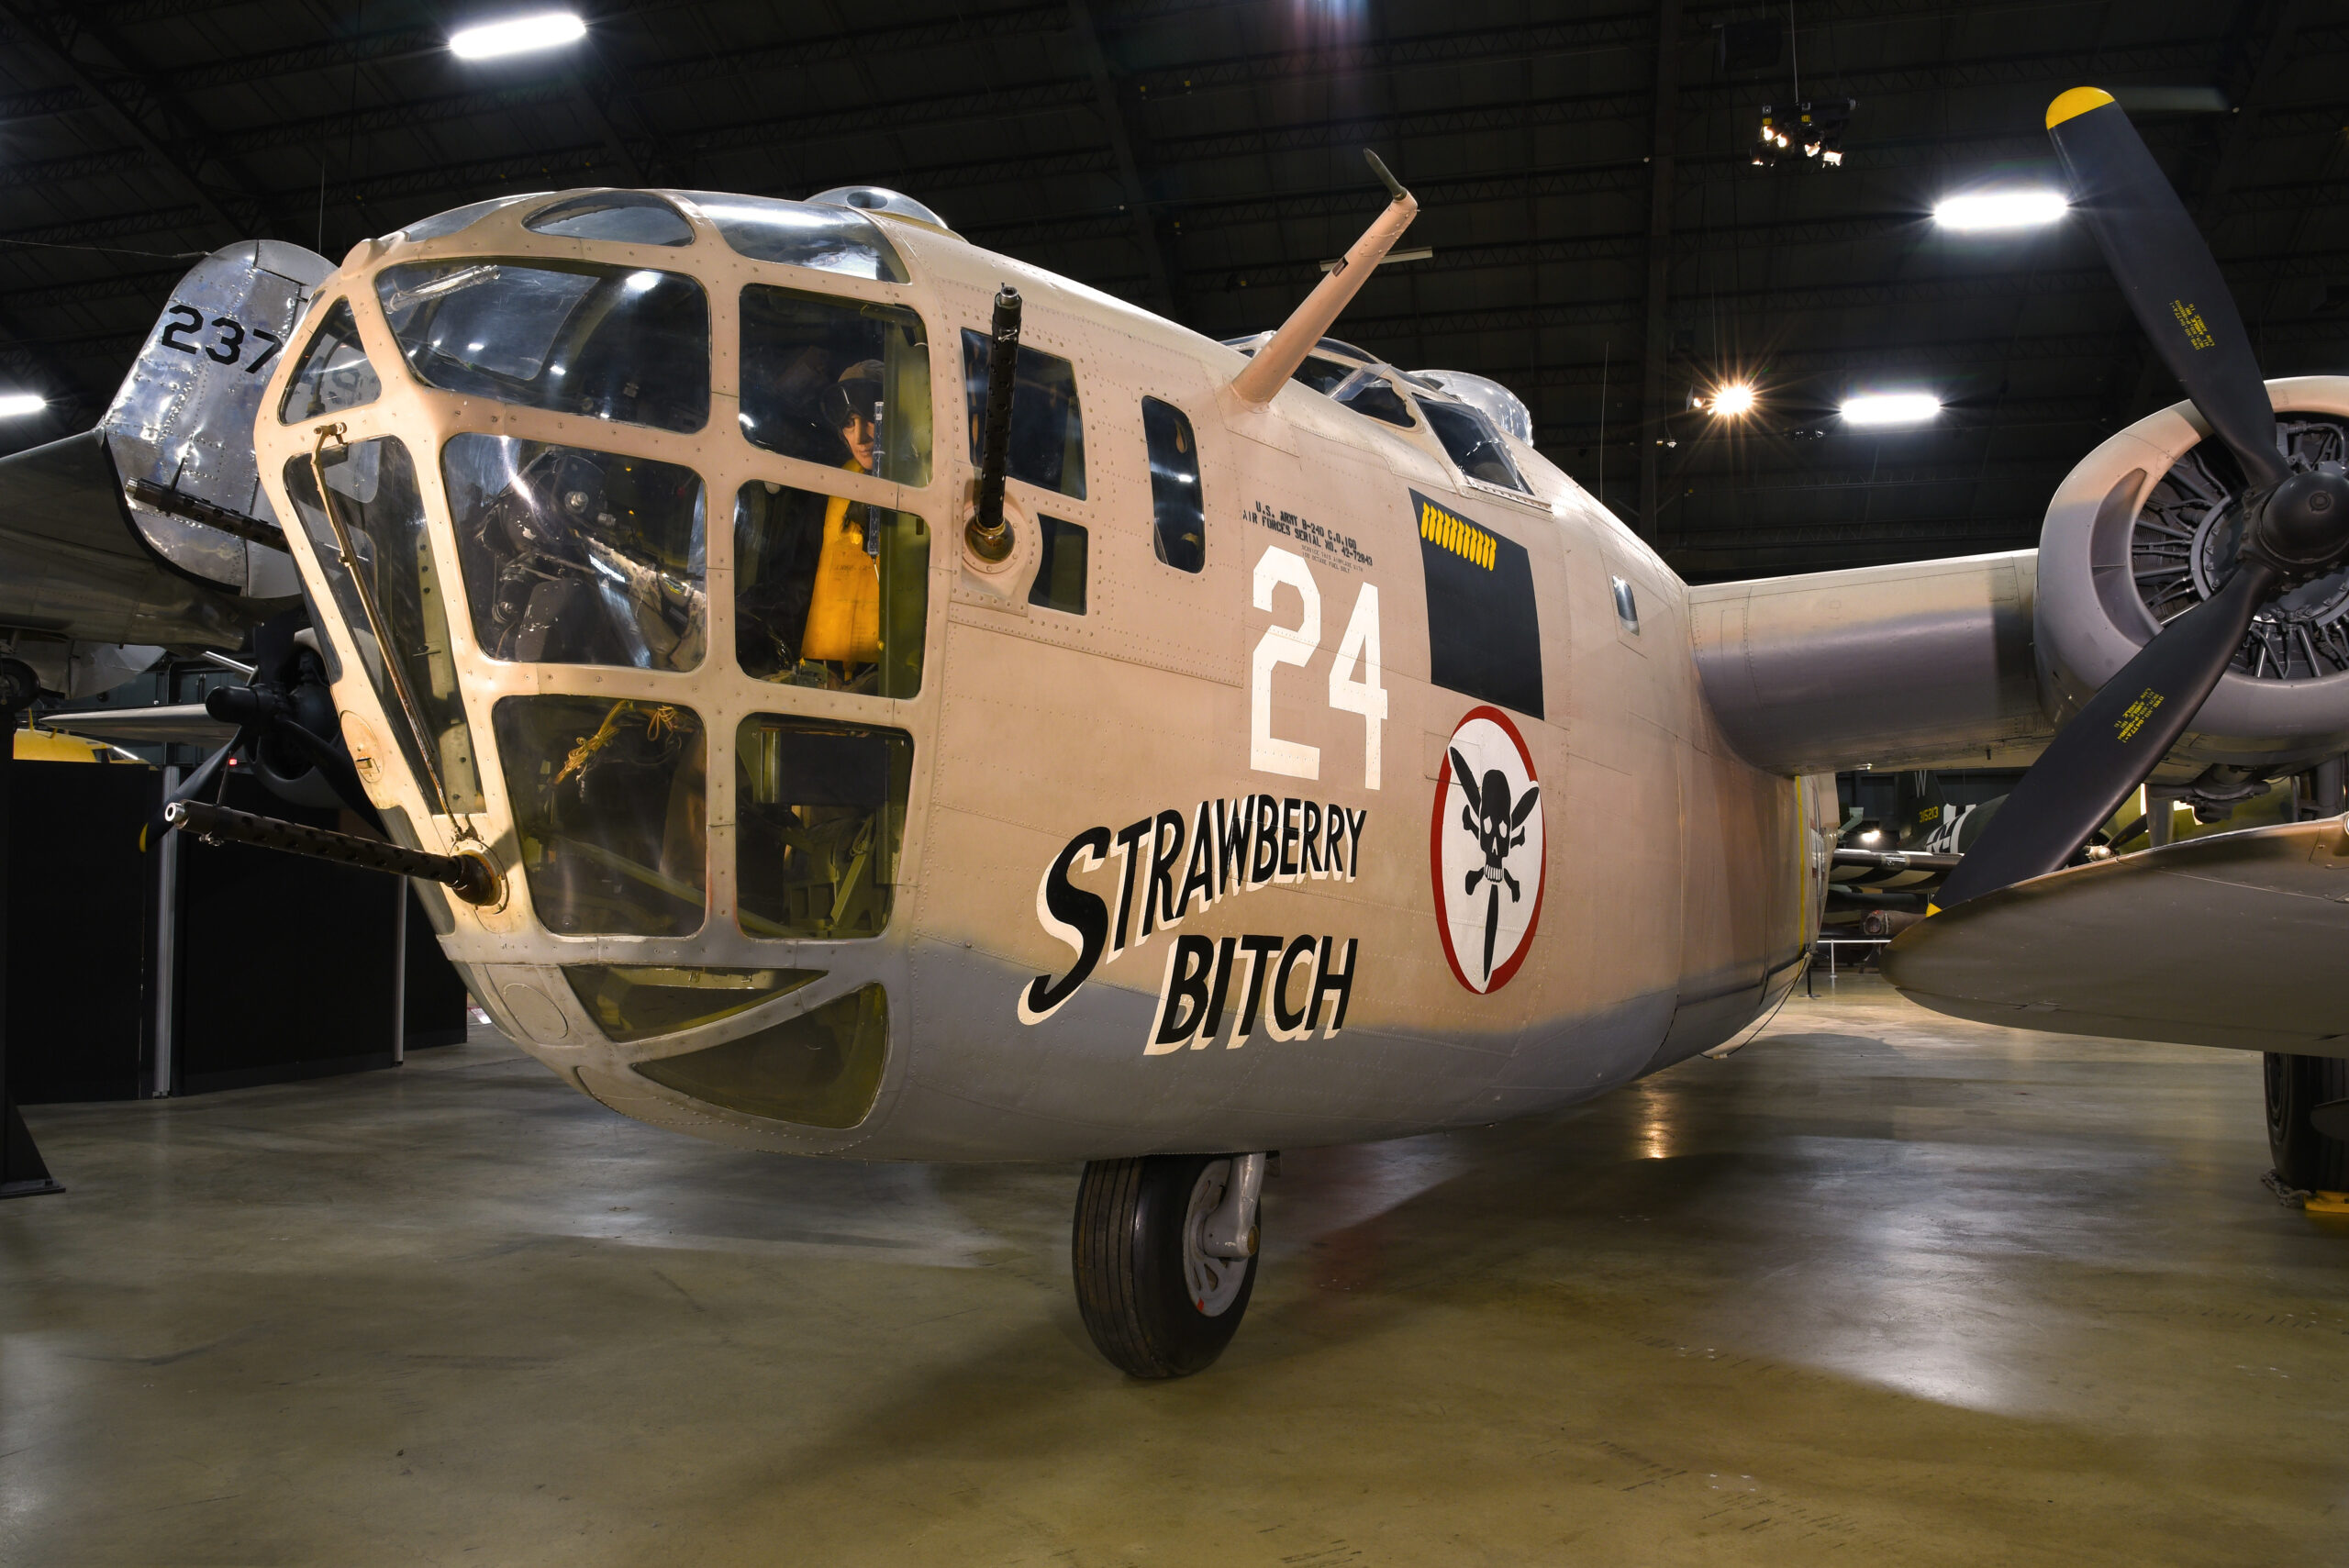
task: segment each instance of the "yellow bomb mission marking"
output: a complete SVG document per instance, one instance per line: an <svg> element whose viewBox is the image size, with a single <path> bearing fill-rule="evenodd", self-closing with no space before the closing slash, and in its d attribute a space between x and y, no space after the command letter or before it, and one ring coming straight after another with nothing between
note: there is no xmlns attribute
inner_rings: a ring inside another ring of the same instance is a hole
<svg viewBox="0 0 2349 1568"><path fill-rule="evenodd" d="M1461 518L1422 499L1420 524L1421 538L1489 572L1495 566L1495 537Z"/></svg>

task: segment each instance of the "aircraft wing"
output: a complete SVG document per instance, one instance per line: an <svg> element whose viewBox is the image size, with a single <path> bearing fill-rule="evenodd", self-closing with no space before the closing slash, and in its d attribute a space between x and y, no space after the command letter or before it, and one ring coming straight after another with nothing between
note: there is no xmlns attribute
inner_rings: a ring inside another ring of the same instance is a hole
<svg viewBox="0 0 2349 1568"><path fill-rule="evenodd" d="M1839 772L1865 765L1885 768L2021 766L2034 759L2056 728L2043 710L2032 657L2038 552L2019 552L1691 586L1689 609L1700 678L1715 719L1739 753L1758 766L1791 773Z"/></svg>
<svg viewBox="0 0 2349 1568"><path fill-rule="evenodd" d="M103 430L95 429L0 458L0 624L91 642L235 648L243 640L248 624L231 597L165 564L134 532Z"/></svg>
<svg viewBox="0 0 2349 1568"><path fill-rule="evenodd" d="M2338 959L2349 939L2349 817L2213 835L2039 876L1944 909L1896 938L1882 962L1886 976L1914 1001L1956 1017L2034 1029L2349 1058L2349 1012L2338 986Z"/></svg>
<svg viewBox="0 0 2349 1568"><path fill-rule="evenodd" d="M41 717L41 727L84 738L131 746L145 746L178 742L213 748L227 742L236 732L236 727L210 716L201 703L47 714Z"/></svg>

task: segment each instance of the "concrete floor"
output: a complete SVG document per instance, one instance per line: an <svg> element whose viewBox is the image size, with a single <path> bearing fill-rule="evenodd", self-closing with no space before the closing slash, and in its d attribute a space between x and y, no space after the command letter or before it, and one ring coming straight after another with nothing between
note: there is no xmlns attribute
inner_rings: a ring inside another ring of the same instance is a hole
<svg viewBox="0 0 2349 1568"><path fill-rule="evenodd" d="M2349 1233L2281 1207L2266 1194L2256 1057L2013 1033L1944 1020L1848 976L1833 999L1795 999L1763 1040L1723 1063L1700 1060L1555 1120L1366 1148L1290 1152L1266 1199L1267 1269L1236 1344L1210 1373L1174 1385L1128 1383L1089 1350L1066 1279L1073 1169L866 1168L740 1154L629 1123L575 1095L495 1040L420 1055L406 1070L168 1103L38 1109L28 1118L71 1193L0 1207L0 1562L65 1563L931 1564L1809 1563L2343 1562L2349 1487Z"/></svg>

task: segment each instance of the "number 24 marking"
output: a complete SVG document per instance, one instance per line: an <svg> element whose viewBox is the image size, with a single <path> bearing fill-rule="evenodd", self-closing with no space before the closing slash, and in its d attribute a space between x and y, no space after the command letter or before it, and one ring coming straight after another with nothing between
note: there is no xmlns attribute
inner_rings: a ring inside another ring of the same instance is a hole
<svg viewBox="0 0 2349 1568"><path fill-rule="evenodd" d="M248 337L264 341L269 347L245 365L245 373L250 374L260 371L277 351L282 340L277 335L262 328L249 329L234 318L224 315L210 321L217 335L213 345L200 346L185 336L207 325L199 309L184 304L173 306L166 313L166 321L158 339L162 346L191 355L200 353L223 366L238 363Z"/></svg>
<svg viewBox="0 0 2349 1568"><path fill-rule="evenodd" d="M1321 595L1306 560L1278 546L1269 546L1255 566L1252 596L1255 608L1271 612L1276 588L1286 585L1300 595L1302 615L1295 628L1275 622L1266 629L1254 650L1251 688L1251 767L1255 771L1319 780L1319 748L1272 735L1272 686L1275 668L1282 664L1307 666L1321 642ZM1366 581L1360 590L1330 671L1327 697L1330 709L1359 714L1364 721L1364 788L1379 790L1382 730L1388 697L1383 686L1377 588Z"/></svg>

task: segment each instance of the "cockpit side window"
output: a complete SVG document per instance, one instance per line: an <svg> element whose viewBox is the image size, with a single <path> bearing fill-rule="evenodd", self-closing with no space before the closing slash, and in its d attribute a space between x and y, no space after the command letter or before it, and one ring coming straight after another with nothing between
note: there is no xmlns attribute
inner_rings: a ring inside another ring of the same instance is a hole
<svg viewBox="0 0 2349 1568"><path fill-rule="evenodd" d="M426 769L399 689L386 667L368 605L381 617L432 763L453 813L483 810L473 739L457 681L447 617L447 586L435 569L416 471L404 443L388 437L327 448L317 458L335 512L328 517L307 454L289 460L283 473L296 514L412 775L431 804ZM346 541L358 575L345 566Z"/></svg>
<svg viewBox="0 0 2349 1568"><path fill-rule="evenodd" d="M522 662L597 664L683 671L701 664L707 641L704 485L693 470L651 460L488 435L460 434L444 445L442 468L476 641L488 657Z"/></svg>
<svg viewBox="0 0 2349 1568"><path fill-rule="evenodd" d="M1507 452L1498 433L1482 412L1463 405L1423 400L1419 405L1438 439L1464 475L1481 482L1522 492L1531 491Z"/></svg>
<svg viewBox="0 0 2349 1568"><path fill-rule="evenodd" d="M280 422L292 424L327 414L373 404L381 395L381 382L361 346L352 309L347 299L338 301L329 308L303 354L281 404Z"/></svg>
<svg viewBox="0 0 2349 1568"><path fill-rule="evenodd" d="M741 293L740 429L751 443L792 458L920 486L928 483L932 461L929 347L921 317L910 308L755 284Z"/></svg>
<svg viewBox="0 0 2349 1568"><path fill-rule="evenodd" d="M1011 414L1008 477L1078 499L1086 496L1082 416L1071 361L1023 345L1019 349ZM988 380L987 359L989 340L985 332L966 328L962 331L971 462L979 462Z"/></svg>
<svg viewBox="0 0 2349 1568"><path fill-rule="evenodd" d="M696 205L732 250L752 260L809 268L886 283L907 283L909 275L894 247L873 220L848 209L757 197L688 191L677 193Z"/></svg>
<svg viewBox="0 0 2349 1568"><path fill-rule="evenodd" d="M665 272L564 261L454 260L386 267L376 278L379 299L411 371L427 385L508 403L678 431L698 430L707 423L709 406L709 310L702 286L691 277Z"/></svg>
<svg viewBox="0 0 2349 1568"><path fill-rule="evenodd" d="M1204 569L1204 501L1197 444L1189 420L1180 410L1158 399L1144 397L1142 408L1153 506L1153 548L1158 561L1180 571L1197 573Z"/></svg>

